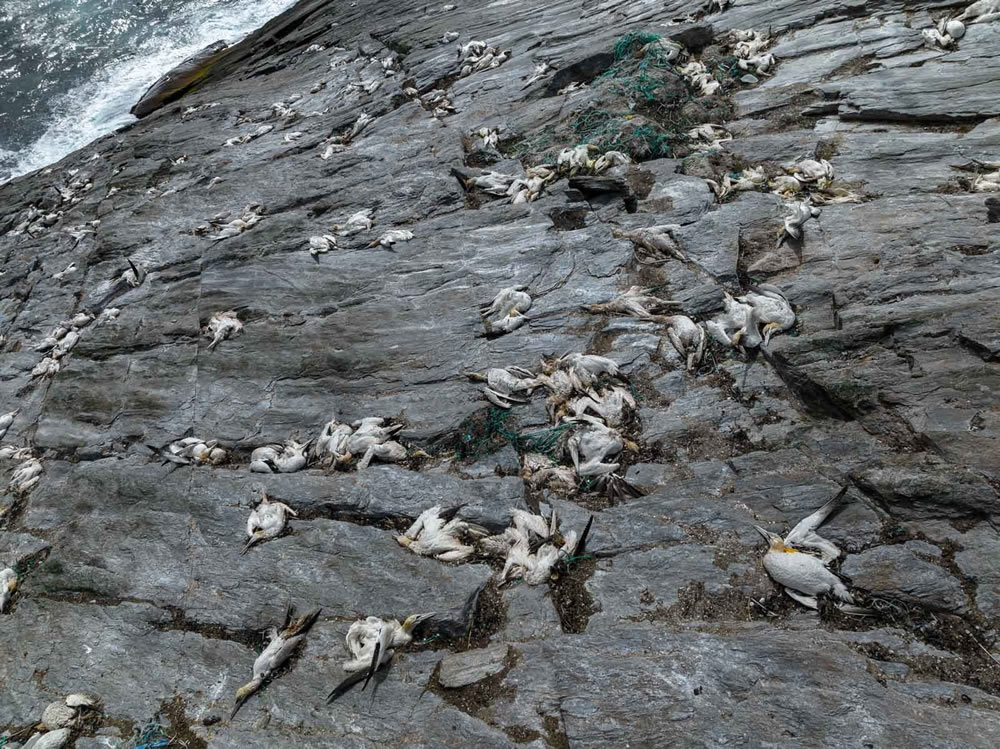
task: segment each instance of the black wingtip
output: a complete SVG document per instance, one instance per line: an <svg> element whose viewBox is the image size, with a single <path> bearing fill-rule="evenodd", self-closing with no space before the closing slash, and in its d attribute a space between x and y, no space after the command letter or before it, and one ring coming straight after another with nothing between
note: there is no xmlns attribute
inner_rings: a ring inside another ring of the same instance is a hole
<svg viewBox="0 0 1000 749"><path fill-rule="evenodd" d="M371 664L368 670L366 678L362 687L362 691L365 691L369 682L374 675L378 667L381 646L381 642L376 642L373 653Z"/></svg>
<svg viewBox="0 0 1000 749"><path fill-rule="evenodd" d="M366 671L362 670L351 674L341 681L329 694L326 699L326 704L330 704L348 691L366 676Z"/></svg>
<svg viewBox="0 0 1000 749"><path fill-rule="evenodd" d="M445 523L449 522L455 518L461 510L465 507L467 503L462 503L454 507L443 510L440 514L441 519L445 521Z"/></svg>

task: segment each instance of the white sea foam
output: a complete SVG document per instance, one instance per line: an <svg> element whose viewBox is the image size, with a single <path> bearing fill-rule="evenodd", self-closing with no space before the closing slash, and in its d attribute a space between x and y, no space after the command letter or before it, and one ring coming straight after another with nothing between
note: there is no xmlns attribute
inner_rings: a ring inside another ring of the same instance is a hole
<svg viewBox="0 0 1000 749"><path fill-rule="evenodd" d="M218 39L233 44L292 5L296 0L239 0L171 20L170 29L152 38L127 55L111 61L83 84L56 98L52 106L52 117L46 130L32 145L22 151L10 174L0 176L0 182L46 166L119 127L135 120L128 111L151 84L173 67Z"/></svg>

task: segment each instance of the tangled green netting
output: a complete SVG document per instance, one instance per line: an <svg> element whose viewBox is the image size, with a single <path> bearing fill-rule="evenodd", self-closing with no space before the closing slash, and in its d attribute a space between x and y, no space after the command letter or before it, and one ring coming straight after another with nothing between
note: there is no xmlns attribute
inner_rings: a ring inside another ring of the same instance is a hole
<svg viewBox="0 0 1000 749"><path fill-rule="evenodd" d="M626 107L605 109L592 107L577 113L573 123L573 130L581 143L593 144L604 150L619 150L638 160L672 156L677 145L686 142L686 133L695 123L682 113L683 106L697 97L668 58L668 52L661 47L648 45L661 39L661 35L635 30L622 36L614 46L614 63L596 79L595 84L606 88L610 95L625 100ZM639 113L644 118L636 123L629 122Z"/></svg>
<svg viewBox="0 0 1000 749"><path fill-rule="evenodd" d="M155 717L146 724L136 737L130 740L124 747L124 749L162 749L171 745L171 741L170 737L165 732L163 727Z"/></svg>
<svg viewBox="0 0 1000 749"><path fill-rule="evenodd" d="M471 419L462 430L455 445L456 450L462 458L474 458L493 453L505 445L511 445L519 454L532 453L540 453L556 460L561 449L561 438L564 432L573 428L574 424L564 424L549 428L523 433L511 428L509 421L513 415L509 411L493 407L484 416Z"/></svg>

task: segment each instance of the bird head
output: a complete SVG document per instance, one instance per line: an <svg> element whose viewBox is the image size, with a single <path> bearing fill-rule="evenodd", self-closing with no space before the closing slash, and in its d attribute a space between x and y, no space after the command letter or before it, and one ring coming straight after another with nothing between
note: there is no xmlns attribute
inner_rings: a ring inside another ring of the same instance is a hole
<svg viewBox="0 0 1000 749"><path fill-rule="evenodd" d="M8 582L6 587L9 592L13 593L18 588L20 581L20 577L16 576Z"/></svg>
<svg viewBox="0 0 1000 749"><path fill-rule="evenodd" d="M754 525L754 527L768 542L771 550L780 550L784 548L784 541L782 537L765 529L760 526Z"/></svg>
<svg viewBox="0 0 1000 749"><path fill-rule="evenodd" d="M240 687L236 693L236 700L231 715L230 719L234 718L236 714L249 697L261 686L262 680L254 679Z"/></svg>
<svg viewBox="0 0 1000 749"><path fill-rule="evenodd" d="M640 449L637 443L633 441L625 439L623 443L626 449L634 453L638 453Z"/></svg>
<svg viewBox="0 0 1000 749"><path fill-rule="evenodd" d="M404 632L411 633L412 631L417 625L433 616L435 612L428 612L430 613L417 614L408 616L404 621L401 626Z"/></svg>
<svg viewBox="0 0 1000 749"><path fill-rule="evenodd" d="M395 539L402 547L407 548L412 544L413 540L407 536L403 535L398 535L400 536L395 536Z"/></svg>
<svg viewBox="0 0 1000 749"><path fill-rule="evenodd" d="M764 326L763 331L763 340L765 345L769 344L770 337L775 333L780 331L780 325L772 322Z"/></svg>

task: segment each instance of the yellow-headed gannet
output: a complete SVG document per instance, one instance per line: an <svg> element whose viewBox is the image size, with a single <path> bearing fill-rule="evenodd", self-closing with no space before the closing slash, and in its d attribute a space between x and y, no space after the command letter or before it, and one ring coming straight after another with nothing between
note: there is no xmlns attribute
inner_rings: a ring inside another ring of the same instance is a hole
<svg viewBox="0 0 1000 749"><path fill-rule="evenodd" d="M769 542L769 548L763 559L764 568L775 582L784 587L785 594L810 609L818 610L818 595L828 594L837 600L836 606L847 613L862 614L871 612L851 605L854 600L841 578L828 569L828 565L840 556L840 550L836 545L818 535L817 529L838 506L847 491L846 487L816 511L799 522L784 538L755 525L756 530ZM801 548L816 550L819 556L803 552Z"/></svg>
<svg viewBox="0 0 1000 749"><path fill-rule="evenodd" d="M252 546L260 542L275 539L285 528L287 516L297 516L296 512L290 507L283 503L270 501L262 485L254 484L251 488L254 494L259 497L259 503L247 519L246 530L248 538L240 553L245 555Z"/></svg>
<svg viewBox="0 0 1000 749"><path fill-rule="evenodd" d="M496 294L491 303L481 307L480 312L487 335L497 335L513 331L522 326L527 319L523 314L531 308L532 298L527 292L525 286L503 288Z"/></svg>
<svg viewBox="0 0 1000 749"><path fill-rule="evenodd" d="M759 346L762 341L767 346L772 335L789 330L794 326L796 319L795 314L787 300L777 287L767 284L752 287L749 292L738 299L752 307L743 331L737 333L740 344L748 348ZM757 325L763 325L763 340Z"/></svg>
<svg viewBox="0 0 1000 749"><path fill-rule="evenodd" d="M275 628L270 630L268 645L257 657L253 665L252 680L238 689L236 693L236 701L231 714L232 719L246 700L260 688L276 669L286 662L299 646L320 614L320 609L292 620L293 609L289 607L286 611L285 619L281 629Z"/></svg>
<svg viewBox="0 0 1000 749"><path fill-rule="evenodd" d="M414 626L434 615L430 613L408 616L402 623L395 619L386 620L372 616L353 622L344 640L350 657L343 665L344 671L352 674L331 691L327 698L328 704L336 699L357 683L363 680L365 688L368 682L380 668L391 660L396 650L412 643Z"/></svg>

